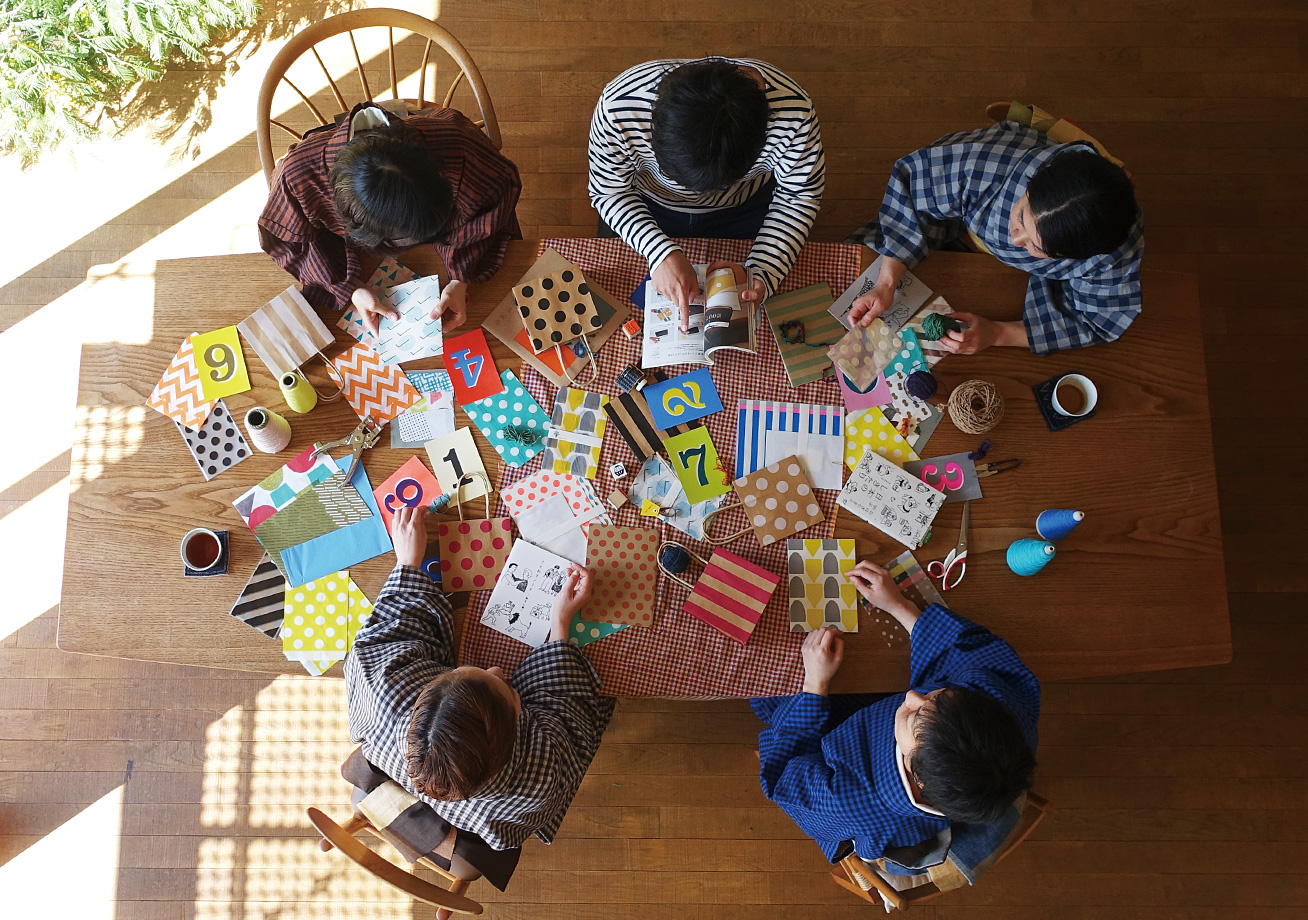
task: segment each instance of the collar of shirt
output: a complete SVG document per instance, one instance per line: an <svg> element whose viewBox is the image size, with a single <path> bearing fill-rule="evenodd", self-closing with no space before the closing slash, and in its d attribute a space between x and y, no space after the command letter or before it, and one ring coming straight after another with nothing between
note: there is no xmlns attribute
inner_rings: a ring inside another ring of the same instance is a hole
<svg viewBox="0 0 1308 920"><path fill-rule="evenodd" d="M380 106L373 104L365 104L356 107L349 119L349 125L347 141L352 141L359 132L387 126L390 122L387 114Z"/></svg>
<svg viewBox="0 0 1308 920"><path fill-rule="evenodd" d="M911 804L920 811L938 817L945 817L943 813L928 806L918 801L916 791L905 767L905 756L896 741L894 748L894 758L903 791Z"/></svg>

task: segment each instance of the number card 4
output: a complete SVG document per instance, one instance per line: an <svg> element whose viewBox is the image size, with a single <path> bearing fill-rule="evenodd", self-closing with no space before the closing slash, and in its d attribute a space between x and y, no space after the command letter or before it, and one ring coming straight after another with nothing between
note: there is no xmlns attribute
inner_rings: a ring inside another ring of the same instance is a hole
<svg viewBox="0 0 1308 920"><path fill-rule="evenodd" d="M702 368L647 387L643 391L655 424L658 428L666 430L686 422L695 420L722 410L722 404L708 368Z"/></svg>
<svg viewBox="0 0 1308 920"><path fill-rule="evenodd" d="M417 456L413 456L400 467L397 471L374 490L378 508L388 533L392 532L394 514L403 506L416 507L433 504L443 493L440 485Z"/></svg>
<svg viewBox="0 0 1308 920"><path fill-rule="evenodd" d="M443 341L444 352L442 358L455 392L455 400L461 407L503 392L504 387L484 334L479 328Z"/></svg>
<svg viewBox="0 0 1308 920"><path fill-rule="evenodd" d="M211 332L195 335L191 341L204 398L206 402L251 389L236 326L232 325Z"/></svg>
<svg viewBox="0 0 1308 920"><path fill-rule="evenodd" d="M458 429L452 434L429 441L424 445L437 478L443 488L449 492L454 492L459 482L465 475L477 473L487 474L470 429L465 427ZM474 477L464 484L460 493L455 497L460 501L479 497L487 493L486 486L481 477Z"/></svg>
<svg viewBox="0 0 1308 920"><path fill-rule="evenodd" d="M710 498L727 493L731 490L731 482L721 463L707 428L701 426L671 437L664 442L671 464L686 494L688 502L693 505Z"/></svg>
<svg viewBox="0 0 1308 920"><path fill-rule="evenodd" d="M965 452L906 462L901 466L906 472L945 494L944 503L973 500L983 497L974 463Z"/></svg>

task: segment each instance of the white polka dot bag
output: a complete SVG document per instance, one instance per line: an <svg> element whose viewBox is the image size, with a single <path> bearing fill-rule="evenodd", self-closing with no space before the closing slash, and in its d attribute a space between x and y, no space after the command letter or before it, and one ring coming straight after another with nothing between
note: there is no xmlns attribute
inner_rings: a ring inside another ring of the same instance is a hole
<svg viewBox="0 0 1308 920"><path fill-rule="evenodd" d="M738 478L733 485L739 504L725 504L704 518L705 541L713 545L721 545L742 537L752 530L761 546L768 546L825 521L824 515L798 457L791 456L778 461ZM740 508L745 515L747 523L729 535L716 535L712 529L713 518L726 508Z"/></svg>

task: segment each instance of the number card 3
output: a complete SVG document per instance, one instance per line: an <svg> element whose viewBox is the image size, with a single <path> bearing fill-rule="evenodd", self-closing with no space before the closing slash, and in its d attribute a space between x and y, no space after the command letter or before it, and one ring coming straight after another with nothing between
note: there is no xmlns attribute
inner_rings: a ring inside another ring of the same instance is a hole
<svg viewBox="0 0 1308 920"><path fill-rule="evenodd" d="M731 490L731 482L721 463L707 428L701 426L666 439L664 443L673 469L685 492L688 501L693 505L710 498L727 493Z"/></svg>
<svg viewBox="0 0 1308 920"><path fill-rule="evenodd" d="M430 505L443 493L440 485L417 456L413 456L400 467L397 471L374 490L378 508L388 533L392 532L394 514L403 506L415 507Z"/></svg>
<svg viewBox="0 0 1308 920"><path fill-rule="evenodd" d="M204 399L208 401L247 391L251 389L236 326L232 325L211 332L195 335L191 341Z"/></svg>
<svg viewBox="0 0 1308 920"><path fill-rule="evenodd" d="M479 328L443 341L444 352L442 358L454 388L456 402L462 406L502 393L504 387L483 331Z"/></svg>
<svg viewBox="0 0 1308 920"><path fill-rule="evenodd" d="M723 406L708 368L702 368L644 388L643 392L655 424L658 428L666 430L686 422L695 420L722 410Z"/></svg>
<svg viewBox="0 0 1308 920"><path fill-rule="evenodd" d="M964 452L903 463L903 470L945 494L944 503L973 500L983 497L974 462Z"/></svg>

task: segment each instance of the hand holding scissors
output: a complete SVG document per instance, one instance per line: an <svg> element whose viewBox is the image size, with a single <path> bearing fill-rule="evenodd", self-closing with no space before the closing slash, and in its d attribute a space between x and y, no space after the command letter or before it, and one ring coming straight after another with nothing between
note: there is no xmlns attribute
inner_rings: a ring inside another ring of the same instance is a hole
<svg viewBox="0 0 1308 920"><path fill-rule="evenodd" d="M930 562L927 567L927 571L930 576L941 579L942 589L947 591L957 586L965 575L967 552L967 535L970 511L970 502L965 502L957 546L943 559ZM950 576L957 566L957 576L950 582Z"/></svg>

